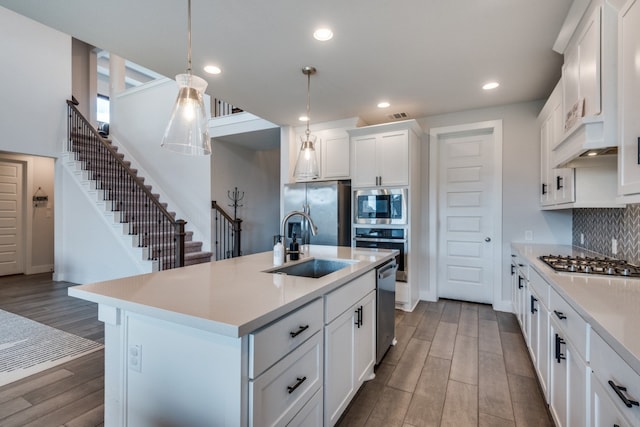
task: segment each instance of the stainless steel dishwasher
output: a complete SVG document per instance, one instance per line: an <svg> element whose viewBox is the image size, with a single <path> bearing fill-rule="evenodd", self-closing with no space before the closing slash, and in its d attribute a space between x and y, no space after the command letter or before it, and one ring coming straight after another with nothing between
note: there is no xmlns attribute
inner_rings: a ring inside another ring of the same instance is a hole
<svg viewBox="0 0 640 427"><path fill-rule="evenodd" d="M394 258L386 263L377 268L376 297L376 323L377 327L376 340L376 366L380 362L390 346L395 344L395 299L396 271L398 267Z"/></svg>

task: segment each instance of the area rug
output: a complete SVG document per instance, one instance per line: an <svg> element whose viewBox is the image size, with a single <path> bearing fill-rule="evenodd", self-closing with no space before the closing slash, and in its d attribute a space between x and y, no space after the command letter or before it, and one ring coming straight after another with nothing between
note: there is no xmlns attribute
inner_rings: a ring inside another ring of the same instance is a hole
<svg viewBox="0 0 640 427"><path fill-rule="evenodd" d="M56 329L6 311L0 310L0 386L2 386L93 352L103 348L102 344Z"/></svg>

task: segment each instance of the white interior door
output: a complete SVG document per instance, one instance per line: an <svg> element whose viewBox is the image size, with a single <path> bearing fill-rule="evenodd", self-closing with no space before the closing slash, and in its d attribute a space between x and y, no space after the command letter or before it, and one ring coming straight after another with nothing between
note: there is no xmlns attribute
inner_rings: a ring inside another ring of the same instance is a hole
<svg viewBox="0 0 640 427"><path fill-rule="evenodd" d="M499 271L501 247L501 143L497 143L495 128L472 128L461 132L451 128L449 133L438 133L435 141L437 166L431 178L436 180L437 215L435 245L436 256L435 269L438 297L486 303L493 303L495 295L500 291Z"/></svg>
<svg viewBox="0 0 640 427"><path fill-rule="evenodd" d="M20 163L4 162L0 161L0 276L6 275L23 273L22 226L22 166Z"/></svg>

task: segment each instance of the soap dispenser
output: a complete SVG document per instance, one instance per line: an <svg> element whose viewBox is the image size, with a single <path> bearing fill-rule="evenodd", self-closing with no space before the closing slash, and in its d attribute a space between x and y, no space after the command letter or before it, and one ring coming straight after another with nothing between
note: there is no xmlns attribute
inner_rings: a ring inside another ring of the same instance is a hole
<svg viewBox="0 0 640 427"><path fill-rule="evenodd" d="M292 241L290 244L289 252L290 254L290 260L299 260L300 256L299 248L299 244L296 239L296 235L294 232L293 235Z"/></svg>
<svg viewBox="0 0 640 427"><path fill-rule="evenodd" d="M284 262L284 258L285 256L284 251L284 247L281 240L281 236L279 234L277 237L277 241L273 249L273 262L274 266L281 266Z"/></svg>

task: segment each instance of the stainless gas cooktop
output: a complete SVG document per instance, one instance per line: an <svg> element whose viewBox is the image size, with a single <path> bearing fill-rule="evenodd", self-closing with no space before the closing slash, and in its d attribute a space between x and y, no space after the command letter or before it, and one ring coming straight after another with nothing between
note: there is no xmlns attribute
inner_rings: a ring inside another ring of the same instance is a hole
<svg viewBox="0 0 640 427"><path fill-rule="evenodd" d="M592 274L640 278L640 267L630 264L626 261L617 259L594 257L581 257L554 255L543 255L538 258L544 262L556 271L561 272Z"/></svg>

